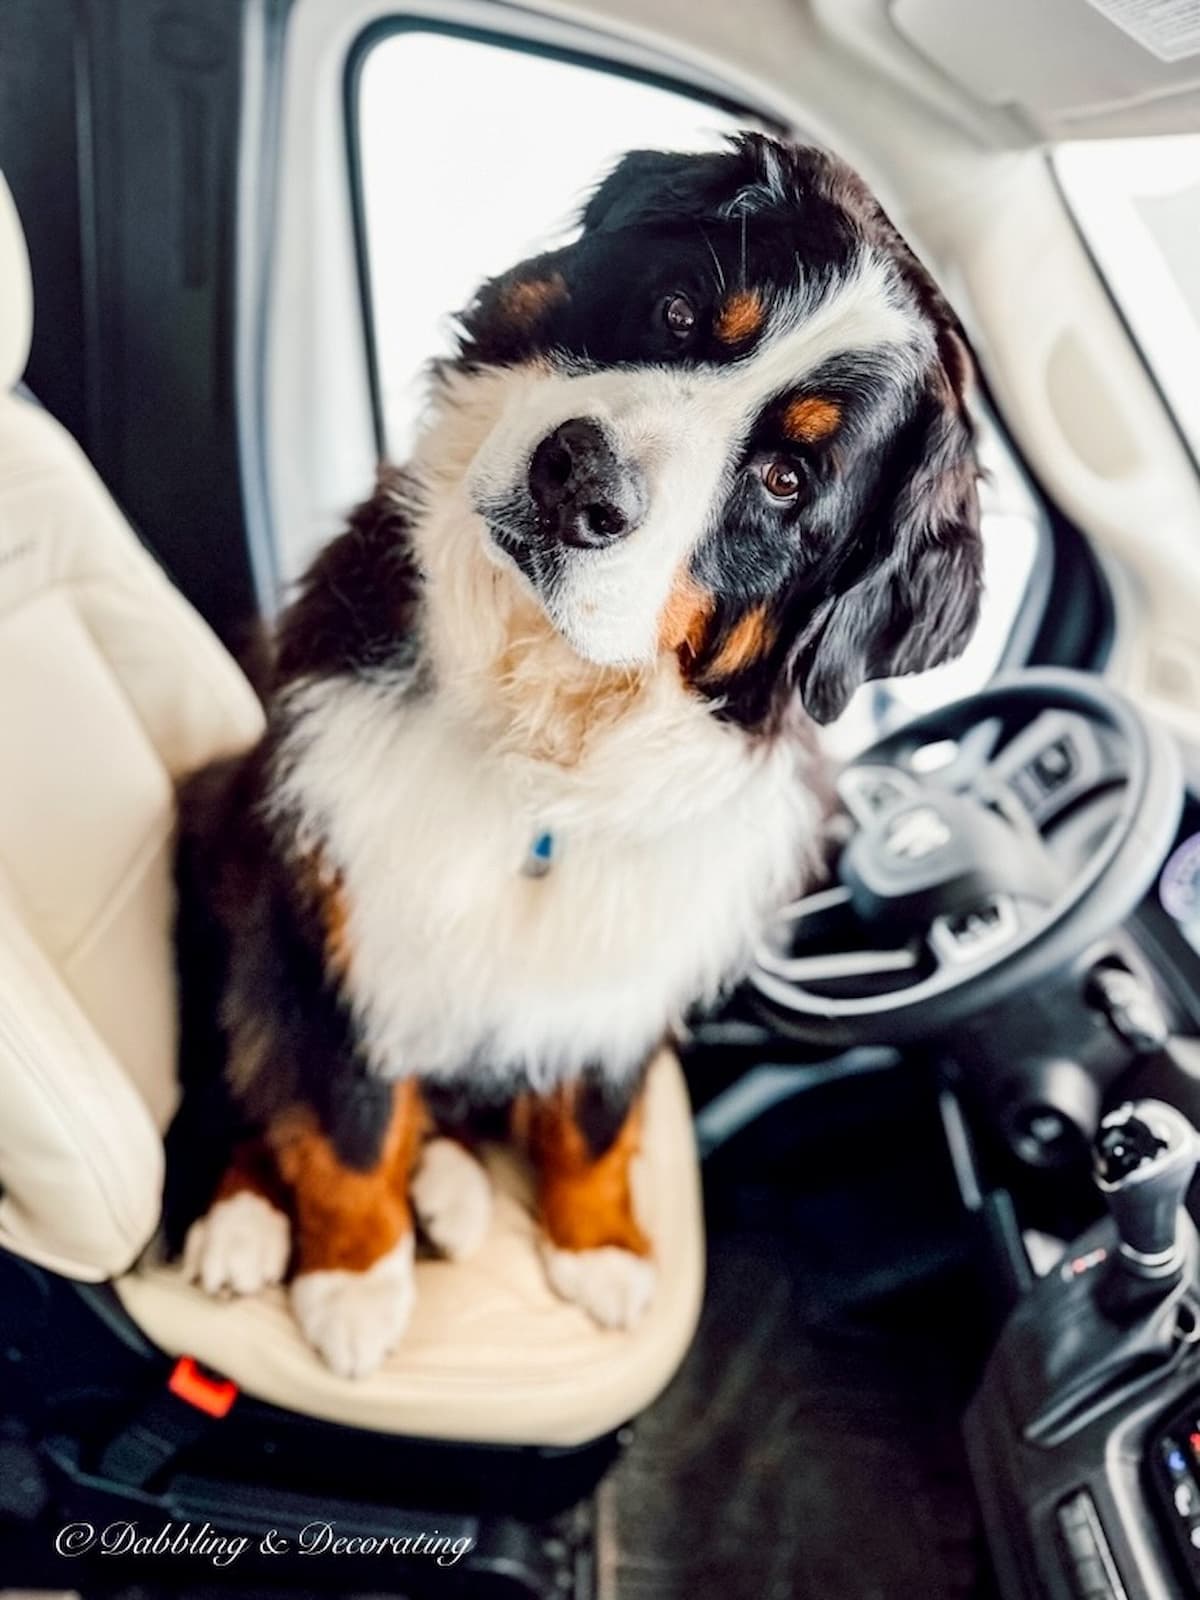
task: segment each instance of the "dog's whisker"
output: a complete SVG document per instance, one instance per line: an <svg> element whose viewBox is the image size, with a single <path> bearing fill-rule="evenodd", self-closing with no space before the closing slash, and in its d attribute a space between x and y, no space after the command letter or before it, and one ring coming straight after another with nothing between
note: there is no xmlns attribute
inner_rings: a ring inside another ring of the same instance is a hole
<svg viewBox="0 0 1200 1600"><path fill-rule="evenodd" d="M718 290L722 295L726 292L727 285L724 271L717 253L706 230L700 226L700 231L713 262Z"/></svg>

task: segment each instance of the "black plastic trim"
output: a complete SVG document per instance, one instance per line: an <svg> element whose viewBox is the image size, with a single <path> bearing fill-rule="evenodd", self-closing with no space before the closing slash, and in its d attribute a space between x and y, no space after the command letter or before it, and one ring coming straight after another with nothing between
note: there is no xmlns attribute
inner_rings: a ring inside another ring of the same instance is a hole
<svg viewBox="0 0 1200 1600"><path fill-rule="evenodd" d="M1102 569L1085 535L1038 489L1050 522L1050 545L1053 563L1046 603L1025 660L1028 665L1073 667L1079 670L1102 672L1110 657L1116 633L1116 615L1112 595Z"/></svg>

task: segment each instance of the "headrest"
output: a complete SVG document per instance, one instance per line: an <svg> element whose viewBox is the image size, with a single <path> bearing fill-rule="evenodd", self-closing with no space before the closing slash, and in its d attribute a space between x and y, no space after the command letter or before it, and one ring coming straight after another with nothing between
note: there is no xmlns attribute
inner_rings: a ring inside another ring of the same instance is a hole
<svg viewBox="0 0 1200 1600"><path fill-rule="evenodd" d="M0 172L0 392L10 390L23 376L29 353L32 330L33 309L31 272L23 232L12 196L4 177Z"/></svg>

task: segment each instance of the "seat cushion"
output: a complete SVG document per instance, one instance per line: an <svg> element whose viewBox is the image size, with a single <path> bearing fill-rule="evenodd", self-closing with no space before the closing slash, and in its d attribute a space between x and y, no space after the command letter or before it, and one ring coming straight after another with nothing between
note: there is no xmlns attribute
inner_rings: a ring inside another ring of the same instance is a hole
<svg viewBox="0 0 1200 1600"><path fill-rule="evenodd" d="M479 1253L467 1262L418 1261L416 1312L401 1345L378 1373L362 1382L336 1377L311 1350L294 1324L282 1289L241 1300L214 1300L184 1281L177 1269L160 1266L128 1274L116 1288L132 1318L154 1342L171 1354L188 1354L236 1380L245 1391L278 1405L343 1424L404 1435L505 1444L576 1445L619 1427L654 1398L681 1362L694 1331L703 1285L703 1226L697 1161L687 1092L677 1059L665 1052L652 1067L647 1082L645 1137L637 1188L638 1206L655 1246L660 1281L650 1309L633 1332L600 1331L582 1310L559 1299L548 1286L539 1257L528 1174L508 1149L487 1152L498 1199L491 1231Z"/></svg>

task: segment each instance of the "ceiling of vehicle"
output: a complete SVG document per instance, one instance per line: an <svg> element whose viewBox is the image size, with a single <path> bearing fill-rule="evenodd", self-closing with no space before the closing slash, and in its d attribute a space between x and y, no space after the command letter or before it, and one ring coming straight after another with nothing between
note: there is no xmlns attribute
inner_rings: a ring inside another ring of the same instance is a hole
<svg viewBox="0 0 1200 1600"><path fill-rule="evenodd" d="M877 10L887 13L897 36L897 50L912 47L980 102L1011 113L1014 123L1036 137L1059 138L1137 133L1191 131L1200 125L1200 9L1168 0L877 0Z"/></svg>
<svg viewBox="0 0 1200 1600"><path fill-rule="evenodd" d="M717 0L604 0L587 10L610 11L701 46L720 58L759 63L769 77L802 81L808 64L826 64L830 46L838 47L934 107L951 110L992 142L1018 148L1056 139L1197 131L1200 126L1200 10L1177 0L757 0L753 7L733 8ZM812 52L795 50L797 32L810 34Z"/></svg>

